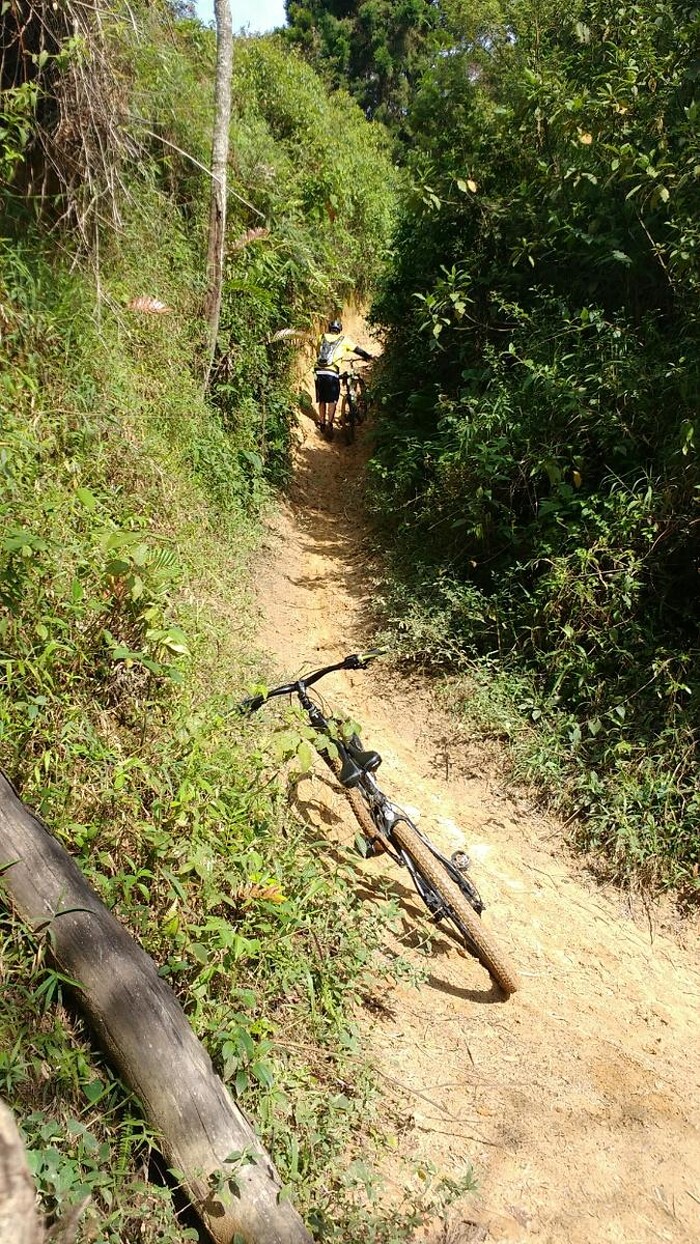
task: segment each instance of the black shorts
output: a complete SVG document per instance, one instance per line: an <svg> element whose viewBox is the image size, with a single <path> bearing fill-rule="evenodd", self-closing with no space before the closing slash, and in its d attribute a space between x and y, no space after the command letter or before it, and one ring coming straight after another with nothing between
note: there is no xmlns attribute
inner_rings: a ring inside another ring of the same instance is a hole
<svg viewBox="0 0 700 1244"><path fill-rule="evenodd" d="M340 395L340 380L339 375L323 372L321 373L316 373L315 380L316 401L319 403L332 404L337 403Z"/></svg>

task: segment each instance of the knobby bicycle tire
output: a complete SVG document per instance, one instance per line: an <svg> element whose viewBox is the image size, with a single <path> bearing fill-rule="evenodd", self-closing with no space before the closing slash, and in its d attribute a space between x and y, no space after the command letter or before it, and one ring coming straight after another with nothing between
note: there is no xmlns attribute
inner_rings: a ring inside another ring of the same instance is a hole
<svg viewBox="0 0 700 1244"><path fill-rule="evenodd" d="M369 405L369 400L367 394L367 387L362 377L357 377L357 388L355 397L357 421L362 422L367 416Z"/></svg>
<svg viewBox="0 0 700 1244"><path fill-rule="evenodd" d="M460 890L418 835L411 825L403 820L394 825L393 836L410 857L419 871L448 907L453 922L459 930L470 952L474 954L506 994L510 995L521 987L519 979L507 956L495 945L481 920ZM377 838L378 832L367 807L358 789L340 786L349 802L363 834L371 842ZM324 759L339 782L341 767L339 759L322 752Z"/></svg>
<svg viewBox="0 0 700 1244"><path fill-rule="evenodd" d="M341 767L339 759L326 753L321 754L338 781L340 788L348 800L354 813L363 834L370 843L376 840L378 832L367 807L359 792L356 788L349 788L340 783L340 775Z"/></svg>
<svg viewBox="0 0 700 1244"><path fill-rule="evenodd" d="M447 906L450 918L460 931L470 951L475 955L506 994L514 993L520 986L518 977L505 954L495 945L480 919L458 887L408 822L398 820L392 829L393 837L410 857L418 870Z"/></svg>

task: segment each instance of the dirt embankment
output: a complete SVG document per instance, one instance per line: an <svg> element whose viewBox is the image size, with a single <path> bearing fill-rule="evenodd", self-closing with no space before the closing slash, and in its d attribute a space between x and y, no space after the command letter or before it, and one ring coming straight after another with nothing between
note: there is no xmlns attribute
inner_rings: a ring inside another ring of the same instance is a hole
<svg viewBox="0 0 700 1244"><path fill-rule="evenodd" d="M419 989L399 984L385 999L381 1013L363 1018L368 1043L381 1073L405 1091L411 1115L392 1174L401 1183L401 1162L426 1161L457 1177L473 1162L480 1190L457 1204L429 1237L435 1241L501 1240L583 1244L700 1241L700 976L695 938L661 931L654 918L636 919L623 895L596 887L563 848L561 830L492 776L478 749L440 709L421 680L390 680L375 666L371 672L337 675L326 684L330 701L364 724L365 740L383 754L382 785L397 801L422 812L422 825L448 851L463 847L473 859L475 878L488 904L487 920L512 957L522 976L523 990L505 1003L480 965L440 938L434 945L427 983ZM368 532L363 522L358 486L366 453L361 443L350 448L321 441L310 419L301 416L293 495L271 523L259 575L263 646L286 675L330 661L366 643ZM334 793L320 768L302 788L303 813L350 842L355 831L343 798ZM406 909L406 930L412 927L410 891L397 870L394 885ZM360 320L345 327L372 349ZM362 868L384 871L383 860Z"/></svg>

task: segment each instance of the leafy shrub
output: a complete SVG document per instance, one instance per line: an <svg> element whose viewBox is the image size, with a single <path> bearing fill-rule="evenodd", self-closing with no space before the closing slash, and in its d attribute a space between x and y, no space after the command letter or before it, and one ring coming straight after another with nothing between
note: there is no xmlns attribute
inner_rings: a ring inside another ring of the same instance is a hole
<svg viewBox="0 0 700 1244"><path fill-rule="evenodd" d="M514 677L526 670L536 675L540 710L552 712L552 748L567 751L568 797L584 818L583 838L609 847L619 869L649 861L653 872L692 876L698 862L693 785L698 718L696 582L699 560L694 396L700 375L697 304L699 228L692 203L696 145L692 10L664 4L612 6L601 0L567 14L508 5L488 21L488 35L463 24L453 53L426 73L409 121L417 147L411 159L414 184L398 228L394 260L374 313L389 329L374 474L377 502L403 548L401 563L419 565L419 597L433 578L440 592L467 605L443 615L453 638L435 637L433 652L499 658Z"/></svg>
<svg viewBox="0 0 700 1244"><path fill-rule="evenodd" d="M232 240L216 404L204 400L197 368L208 179L192 160L207 161L213 36L191 21L172 24L169 6L134 6L120 54L129 69L118 81L142 130L138 161L121 166L119 233L102 232L88 263L75 261L76 238L59 229L47 238L19 197L0 248L0 763L78 861L92 884L160 964L234 1094L252 1114L302 1209L314 1202L338 1238L363 1213L332 1171L349 1152L371 1154L375 1094L349 1018L356 1001L392 963L374 955L388 911L370 929L343 862L329 861L295 820L270 775L279 763L266 735L247 733L231 706L231 692L241 691L253 664L246 567L271 479L283 476L291 411L291 349L270 342L281 323L304 327L365 275L361 230L377 224L369 246L376 251L388 208L377 141L361 152L359 113L348 110L348 166L358 173L335 221L304 215L297 186L327 175L319 141L304 163L303 110L333 113L311 72L262 47L249 59L277 66L279 96L299 94L298 133L277 137L245 89L234 128L241 165L232 179ZM2 1014L0 1018L0 1086L21 1119L44 1208L52 1219L90 1192L84 1237L102 1244L191 1238L175 1215L171 1194L144 1179L156 1140L62 1001L66 984L25 930L7 913L0 915ZM269 222L254 240L245 204L255 198ZM394 1236L394 1226L370 1211L377 1239ZM138 305L157 296L170 310L149 316ZM263 151L272 171L255 170Z"/></svg>
<svg viewBox="0 0 700 1244"><path fill-rule="evenodd" d="M229 232L231 240L223 298L220 346L213 389L227 428L245 432L248 460L279 483L287 472L293 365L300 337L352 295L365 296L375 277L388 241L393 208L394 176L380 131L370 129L358 107L343 95L329 96L314 72L273 38L239 42L234 56L232 146L236 160Z"/></svg>

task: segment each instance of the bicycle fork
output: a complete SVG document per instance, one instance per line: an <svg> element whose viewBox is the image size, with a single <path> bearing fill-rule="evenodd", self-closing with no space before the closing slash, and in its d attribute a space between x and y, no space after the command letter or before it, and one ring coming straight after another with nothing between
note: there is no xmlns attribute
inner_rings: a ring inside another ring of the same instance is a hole
<svg viewBox="0 0 700 1244"><path fill-rule="evenodd" d="M401 810L392 805L384 796L382 802L379 812L384 824L384 837L393 843L392 831L395 824L400 821L408 823L430 852L444 867L448 875L461 891L476 913L480 916L486 908L476 887L467 875L470 862L468 857L462 852L456 852L450 860L428 839L420 831ZM417 870L410 856L400 848L394 848L390 853L399 864L408 868L417 890L436 920L441 919L449 913L442 899L436 894ZM376 784L372 782L372 786L376 788Z"/></svg>

